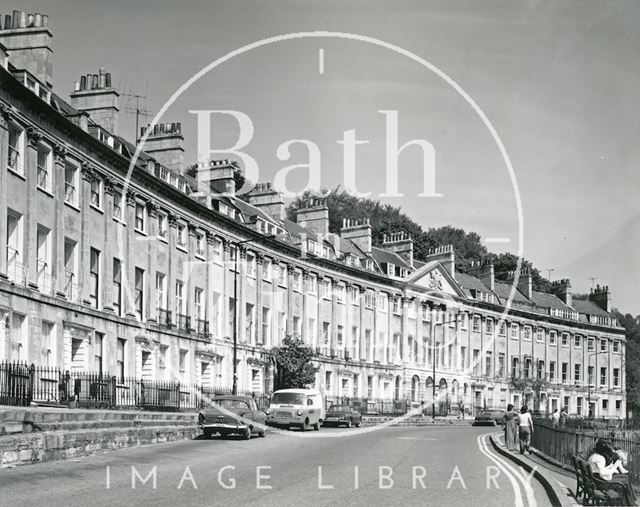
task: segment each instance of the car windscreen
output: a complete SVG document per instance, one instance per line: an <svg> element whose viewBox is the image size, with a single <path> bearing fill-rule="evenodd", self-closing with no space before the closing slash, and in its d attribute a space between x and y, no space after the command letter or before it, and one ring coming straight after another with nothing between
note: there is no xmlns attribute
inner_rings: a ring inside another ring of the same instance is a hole
<svg viewBox="0 0 640 507"><path fill-rule="evenodd" d="M247 402L242 400L230 399L214 399L213 402L219 406L228 409L248 409L250 408Z"/></svg>
<svg viewBox="0 0 640 507"><path fill-rule="evenodd" d="M304 405L306 402L306 397L304 394L294 393L275 393L271 400L271 404L283 404Z"/></svg>
<svg viewBox="0 0 640 507"><path fill-rule="evenodd" d="M333 405L328 409L331 411L350 411L350 406L346 405Z"/></svg>

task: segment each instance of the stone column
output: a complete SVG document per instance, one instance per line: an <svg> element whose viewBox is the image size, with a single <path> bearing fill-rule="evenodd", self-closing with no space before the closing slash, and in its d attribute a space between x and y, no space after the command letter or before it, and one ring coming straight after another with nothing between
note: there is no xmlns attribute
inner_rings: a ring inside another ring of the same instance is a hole
<svg viewBox="0 0 640 507"><path fill-rule="evenodd" d="M104 198L105 225L104 242L104 250L102 254L102 293L101 297L102 301L102 309L110 312L114 312L113 303L112 285L113 275L113 263L114 253L117 248L117 240L113 240L115 235L113 233L118 225L112 220L113 212L113 198L114 188L112 179L106 176L103 178ZM59 251L63 256L64 247L64 243Z"/></svg>
<svg viewBox="0 0 640 507"><path fill-rule="evenodd" d="M255 331L255 340L256 344L262 341L262 347L267 346L267 339L263 340L262 337L262 309L263 305L262 296L262 290L263 282L262 277L263 271L264 254L260 252L256 252L256 306L255 310L256 314L255 323L256 328Z"/></svg>
<svg viewBox="0 0 640 507"><path fill-rule="evenodd" d="M287 306L286 333L289 335L293 335L294 330L293 327L293 294L294 272L295 266L291 264L287 264Z"/></svg>
<svg viewBox="0 0 640 507"><path fill-rule="evenodd" d="M246 320L244 300L244 281L246 274L246 249L242 246L238 246L236 251L237 265L237 296L236 307L238 319L238 343L246 342Z"/></svg>
<svg viewBox="0 0 640 507"><path fill-rule="evenodd" d="M0 361L4 361L9 359L10 355L10 331L8 323L9 316L9 312L4 310L0 309Z"/></svg>
<svg viewBox="0 0 640 507"><path fill-rule="evenodd" d="M7 186L8 172L3 166L0 172L0 223L4 229L7 223ZM0 102L0 139L8 139L8 123L14 116L12 107ZM0 279L8 279L7 266L7 233L0 234ZM0 160L4 162L8 160L8 143L0 142ZM2 325L1 318L0 314L0 325Z"/></svg>
<svg viewBox="0 0 640 507"><path fill-rule="evenodd" d="M146 206L147 212L147 222L146 233L148 234L147 249L148 256L147 261L148 276L146 278L146 292L148 295L146 303L147 308L146 313L149 321L158 321L158 316L157 309L155 304L157 296L156 291L156 279L159 244L157 238L157 217L158 207L156 202L152 201L148 201ZM167 286L165 292L170 290Z"/></svg>
<svg viewBox="0 0 640 507"><path fill-rule="evenodd" d="M175 278L173 262L176 257L175 253L178 218L175 214L169 214L167 219L168 221L168 257L166 278L167 282L167 306L168 318L175 327L177 324L177 315L174 315L175 305Z"/></svg>
<svg viewBox="0 0 640 507"><path fill-rule="evenodd" d="M27 282L31 288L38 288L37 243L37 229L35 199L36 186L37 160L36 148L42 137L42 132L32 126L26 129L27 142L25 144L24 167L26 202L24 222L23 226L26 233L26 242L24 250L28 258L23 260L28 270ZM44 291L44 286L39 288ZM1 255L5 255L6 250ZM1 170L5 171L4 166Z"/></svg>
<svg viewBox="0 0 640 507"><path fill-rule="evenodd" d="M336 292L338 287L338 281L334 279L331 279L331 309L332 307L331 316L331 329L330 348L333 349L335 354L337 354L337 330L338 312ZM338 378L336 372L336 379Z"/></svg>
<svg viewBox="0 0 640 507"><path fill-rule="evenodd" d="M302 324L301 329L302 335L302 339L304 343L311 347L314 346L311 342L310 338L307 331L308 321L308 296L309 276L309 272L307 269L303 269L302 272Z"/></svg>
<svg viewBox="0 0 640 507"><path fill-rule="evenodd" d="M132 250L135 243L134 233L135 217L136 193L130 190L126 194L126 204L124 212L125 220L127 225L126 230L126 238L124 247L125 257L122 261L122 270L126 275L126 285L124 302L126 306L126 316L129 318L135 318L135 264L133 260Z"/></svg>
<svg viewBox="0 0 640 507"><path fill-rule="evenodd" d="M67 298L66 289L66 277L64 253L65 247L64 224L64 203L65 191L64 184L55 183L53 190L56 200L55 213L55 217L54 246L56 281L56 296ZM61 175L64 179L65 166L66 148L62 145L57 144L53 146L53 157L52 172L56 175ZM4 235L0 235L5 239ZM76 272L74 276L78 276ZM5 252L5 249L0 250Z"/></svg>
<svg viewBox="0 0 640 507"><path fill-rule="evenodd" d="M402 296L401 300L402 310L401 340L401 349L402 365L408 365L410 356L409 352L408 337L409 326L408 325L408 306L410 301L410 297Z"/></svg>

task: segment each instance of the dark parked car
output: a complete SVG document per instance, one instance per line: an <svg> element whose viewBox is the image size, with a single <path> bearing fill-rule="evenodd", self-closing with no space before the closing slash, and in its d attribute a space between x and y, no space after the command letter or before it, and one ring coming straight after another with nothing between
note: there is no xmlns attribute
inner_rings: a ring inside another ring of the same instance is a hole
<svg viewBox="0 0 640 507"><path fill-rule="evenodd" d="M482 410L475 418L473 424L474 426L479 425L494 425L492 426L502 425L504 416L506 414L506 410L497 409L492 410Z"/></svg>
<svg viewBox="0 0 640 507"><path fill-rule="evenodd" d="M250 439L252 434L256 434L261 437L266 436L266 413L258 409L255 400L248 396L232 396L221 396L213 398L210 406L200 411L198 418L199 425L203 431L204 438L211 438L214 433L218 433L224 436L235 434L240 435L246 440Z"/></svg>
<svg viewBox="0 0 640 507"><path fill-rule="evenodd" d="M362 423L362 415L352 407L348 405L332 405L326 412L323 426L334 425L339 426L344 425L348 428L352 426L360 427Z"/></svg>

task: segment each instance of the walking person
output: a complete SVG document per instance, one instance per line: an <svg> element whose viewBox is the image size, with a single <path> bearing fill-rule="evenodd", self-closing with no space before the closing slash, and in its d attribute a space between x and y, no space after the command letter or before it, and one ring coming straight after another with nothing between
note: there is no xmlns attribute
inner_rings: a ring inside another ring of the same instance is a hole
<svg viewBox="0 0 640 507"><path fill-rule="evenodd" d="M505 446L508 450L513 451L518 450L518 415L514 408L513 404L508 404L506 413L504 417Z"/></svg>
<svg viewBox="0 0 640 507"><path fill-rule="evenodd" d="M533 423L532 418L527 406L525 404L521 409L519 416L519 433L520 453L524 454L526 450L530 454L532 454L530 450L531 435L533 432Z"/></svg>
<svg viewBox="0 0 640 507"><path fill-rule="evenodd" d="M553 425L553 428L557 429L559 427L560 421L560 414L556 408L553 412L551 417Z"/></svg>

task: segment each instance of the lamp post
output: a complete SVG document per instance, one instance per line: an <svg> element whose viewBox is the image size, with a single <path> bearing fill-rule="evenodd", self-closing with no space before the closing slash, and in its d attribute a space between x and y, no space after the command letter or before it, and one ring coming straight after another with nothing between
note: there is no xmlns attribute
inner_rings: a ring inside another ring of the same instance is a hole
<svg viewBox="0 0 640 507"><path fill-rule="evenodd" d="M237 242L235 242L235 247L236 249L234 261L234 287L233 291L234 307L233 338L233 375L232 394L237 396L237 356L238 322L237 280L238 278L238 260L240 252L238 248L240 245L252 242L261 239L275 238L276 234L262 238L253 238Z"/></svg>

